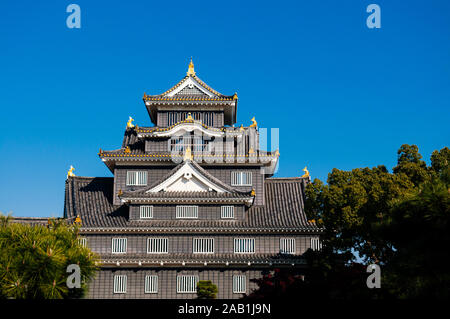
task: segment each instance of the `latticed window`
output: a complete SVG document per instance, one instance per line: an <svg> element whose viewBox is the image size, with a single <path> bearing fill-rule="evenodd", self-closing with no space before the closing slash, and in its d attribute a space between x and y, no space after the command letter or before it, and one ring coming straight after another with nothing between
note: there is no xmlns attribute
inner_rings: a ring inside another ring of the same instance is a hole
<svg viewBox="0 0 450 319"><path fill-rule="evenodd" d="M295 243L295 238L281 238L280 241L280 253L283 254L295 254L296 248Z"/></svg>
<svg viewBox="0 0 450 319"><path fill-rule="evenodd" d="M201 121L204 124L208 126L213 126L214 124L214 113L212 112L190 112L191 113L191 117L195 120ZM168 123L167 121L168 126L171 126L181 121L185 120L188 116L189 112L172 112L168 112L167 117Z"/></svg>
<svg viewBox="0 0 450 319"><path fill-rule="evenodd" d="M198 218L198 206L188 206L185 205L181 206L176 206L176 218Z"/></svg>
<svg viewBox="0 0 450 319"><path fill-rule="evenodd" d="M168 238L148 238L147 243L147 253L168 253Z"/></svg>
<svg viewBox="0 0 450 319"><path fill-rule="evenodd" d="M315 251L318 251L322 249L322 244L319 238L311 238L311 242L310 240L311 245L311 249Z"/></svg>
<svg viewBox="0 0 450 319"><path fill-rule="evenodd" d="M197 284L199 280L198 276L194 275L180 275L178 276L177 277L177 293L196 293L197 289Z"/></svg>
<svg viewBox="0 0 450 319"><path fill-rule="evenodd" d="M214 239L212 238L194 238L193 241L193 253L214 253Z"/></svg>
<svg viewBox="0 0 450 319"><path fill-rule="evenodd" d="M234 218L234 206L221 206L221 218Z"/></svg>
<svg viewBox="0 0 450 319"><path fill-rule="evenodd" d="M210 139L206 137L198 136L174 136L170 138L169 143L170 143L169 147L169 151L174 152L178 152L182 151L183 152L188 148L195 152L206 151L210 151Z"/></svg>
<svg viewBox="0 0 450 319"><path fill-rule="evenodd" d="M140 218L143 219L149 219L153 218L153 206L148 206L144 205L139 207L140 214Z"/></svg>
<svg viewBox="0 0 450 319"><path fill-rule="evenodd" d="M147 171L127 171L126 185L129 186L143 186L147 185Z"/></svg>
<svg viewBox="0 0 450 319"><path fill-rule="evenodd" d="M233 293L246 293L246 276L244 275L234 275L233 278Z"/></svg>
<svg viewBox="0 0 450 319"><path fill-rule="evenodd" d="M231 172L231 185L234 186L251 186L252 184L252 174L251 172L235 171L233 172Z"/></svg>
<svg viewBox="0 0 450 319"><path fill-rule="evenodd" d="M146 275L145 278L145 285L144 292L147 293L158 293L158 276L154 275Z"/></svg>
<svg viewBox="0 0 450 319"><path fill-rule="evenodd" d="M253 238L235 238L234 241L234 252L237 253L254 253L255 251L255 239Z"/></svg>
<svg viewBox="0 0 450 319"><path fill-rule="evenodd" d="M79 245L83 247L87 247L87 238L79 238L78 241Z"/></svg>
<svg viewBox="0 0 450 319"><path fill-rule="evenodd" d="M113 238L112 241L112 253L126 253L127 249L127 238Z"/></svg>
<svg viewBox="0 0 450 319"><path fill-rule="evenodd" d="M116 293L126 293L127 289L127 276L125 275L115 275L114 277L113 288L113 292Z"/></svg>

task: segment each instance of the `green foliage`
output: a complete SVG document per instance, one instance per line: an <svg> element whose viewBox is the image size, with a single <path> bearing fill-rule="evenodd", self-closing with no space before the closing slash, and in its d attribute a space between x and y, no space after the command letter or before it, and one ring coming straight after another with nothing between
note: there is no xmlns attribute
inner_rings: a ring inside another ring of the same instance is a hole
<svg viewBox="0 0 450 319"><path fill-rule="evenodd" d="M200 280L197 284L197 293L198 299L215 299L218 291L217 286L210 281L211 280L205 281Z"/></svg>
<svg viewBox="0 0 450 319"><path fill-rule="evenodd" d="M40 299L47 298L55 299L66 298L78 298L83 296L87 288L87 284L93 277L97 269L96 262L99 258L87 248L80 245L78 239L78 228L66 224L62 221L52 220L47 227L43 226L33 226L16 223L11 223L11 217L0 215L0 298L36 298ZM79 264L81 271L81 288L69 289L66 284L67 276L66 269L69 264Z"/></svg>
<svg viewBox="0 0 450 319"><path fill-rule="evenodd" d="M402 145L398 151L398 161L391 175L384 166L354 169L350 171L333 170L328 176L327 185L316 179L307 186L305 209L309 219L314 219L318 225L326 228L323 238L324 250L317 254L308 252L310 266L306 282L310 290L319 287L318 291L327 291L327 297L349 295L364 296L364 291L359 284L368 276L360 270L360 280L358 285L350 280L340 288L333 284L335 278L345 277L355 260L353 253L357 253L365 263L376 262L382 266L382 291L367 296L373 297L416 298L422 297L441 298L449 298L450 272L445 261L449 259L450 231L449 227L450 217L449 203L450 199L450 150L446 147L432 153L430 168L424 163L416 145ZM344 287L352 287L351 292Z"/></svg>

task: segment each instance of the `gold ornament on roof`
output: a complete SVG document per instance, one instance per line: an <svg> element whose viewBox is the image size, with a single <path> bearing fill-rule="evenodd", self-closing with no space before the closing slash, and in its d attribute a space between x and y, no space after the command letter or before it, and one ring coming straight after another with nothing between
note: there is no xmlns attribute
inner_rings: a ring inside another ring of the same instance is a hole
<svg viewBox="0 0 450 319"><path fill-rule="evenodd" d="M134 125L131 123L135 120L130 116L128 121L127 124L127 128L134 128Z"/></svg>
<svg viewBox="0 0 450 319"><path fill-rule="evenodd" d="M304 178L310 177L309 171L308 170L306 166L304 166L306 167L302 170L306 173L300 177Z"/></svg>
<svg viewBox="0 0 450 319"><path fill-rule="evenodd" d="M257 127L257 120L256 122L255 117L254 117L251 119L252 123L249 127Z"/></svg>
<svg viewBox="0 0 450 319"><path fill-rule="evenodd" d="M255 153L254 149L253 148L252 146L251 148L250 148L248 153L251 154Z"/></svg>
<svg viewBox="0 0 450 319"><path fill-rule="evenodd" d="M188 120L194 120L193 117L192 117L190 112L189 111L187 118L186 116L186 120L190 121Z"/></svg>
<svg viewBox="0 0 450 319"><path fill-rule="evenodd" d="M233 100L237 100L238 99L237 92L235 92L233 96Z"/></svg>
<svg viewBox="0 0 450 319"><path fill-rule="evenodd" d="M195 76L196 74L194 70L194 65L192 61L192 56L191 58L188 69L187 74L187 76Z"/></svg>
<svg viewBox="0 0 450 319"><path fill-rule="evenodd" d="M255 196L256 194L255 189L252 189L251 194L251 196Z"/></svg>
<svg viewBox="0 0 450 319"><path fill-rule="evenodd" d="M80 217L78 214L77 217L75 219L74 223L77 224L81 225L82 222Z"/></svg>
<svg viewBox="0 0 450 319"><path fill-rule="evenodd" d="M131 153L130 147L128 146L127 145L124 151L124 153L128 153L127 154Z"/></svg>
<svg viewBox="0 0 450 319"><path fill-rule="evenodd" d="M118 194L119 197L123 195L123 193L122 189L119 189Z"/></svg>
<svg viewBox="0 0 450 319"><path fill-rule="evenodd" d="M191 150L191 149L192 148L188 147L185 152L183 160L184 161L190 160L191 161L193 160L193 156Z"/></svg>
<svg viewBox="0 0 450 319"><path fill-rule="evenodd" d="M72 177L77 176L72 172L76 169L71 165L69 170L67 174L67 177Z"/></svg>

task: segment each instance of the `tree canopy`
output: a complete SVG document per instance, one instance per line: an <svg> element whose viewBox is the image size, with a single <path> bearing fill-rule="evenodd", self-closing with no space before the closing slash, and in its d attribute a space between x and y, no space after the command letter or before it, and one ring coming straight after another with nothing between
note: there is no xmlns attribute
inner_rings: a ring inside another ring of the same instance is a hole
<svg viewBox="0 0 450 319"><path fill-rule="evenodd" d="M86 291L88 282L93 278L97 269L96 263L99 258L87 248L80 244L78 234L78 227L66 224L64 221L50 220L48 227L42 226L33 226L11 222L11 217L0 215L0 273L0 298L24 298L47 299L78 298L83 296ZM68 288L66 283L67 277L71 274L66 272L69 264L75 264L79 266L81 271L81 288Z"/></svg>
<svg viewBox="0 0 450 319"><path fill-rule="evenodd" d="M323 245L322 251L316 252L309 250L304 256L310 266L305 271L300 283L296 280L291 286L301 295L332 298L416 298L428 296L436 298L449 298L450 272L445 263L449 258L450 231L449 227L450 215L450 191L449 187L450 175L450 150L446 147L431 154L431 165L427 166L416 145L401 145L397 153L397 163L391 174L383 164L372 168L356 168L350 171L345 171L334 168L329 174L326 184L317 179L307 185L305 207L308 218L325 227L325 232L322 237ZM382 282L382 289L370 291L366 286L366 265L376 263L381 266ZM260 288L252 295L257 297L259 292L284 286L277 282L293 277L280 271L270 277L266 276L257 282ZM270 294L278 294L278 290Z"/></svg>

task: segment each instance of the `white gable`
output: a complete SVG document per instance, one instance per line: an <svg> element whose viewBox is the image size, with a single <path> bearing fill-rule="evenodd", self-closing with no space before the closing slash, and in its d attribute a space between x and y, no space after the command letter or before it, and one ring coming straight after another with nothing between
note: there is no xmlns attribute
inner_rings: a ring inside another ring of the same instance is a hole
<svg viewBox="0 0 450 319"><path fill-rule="evenodd" d="M217 185L213 183L206 178L190 165L190 161L186 161L180 169L173 175L164 181L160 184L147 191L147 193L153 193L161 191L170 192L180 192L187 191L204 192L215 191L219 193L228 192L228 191Z"/></svg>
<svg viewBox="0 0 450 319"><path fill-rule="evenodd" d="M170 92L165 96L170 97L172 97L178 94L184 90L188 90L197 92L204 95L211 97L211 98L216 96L213 93L206 89L197 82L193 77L189 77L179 86L174 90Z"/></svg>

